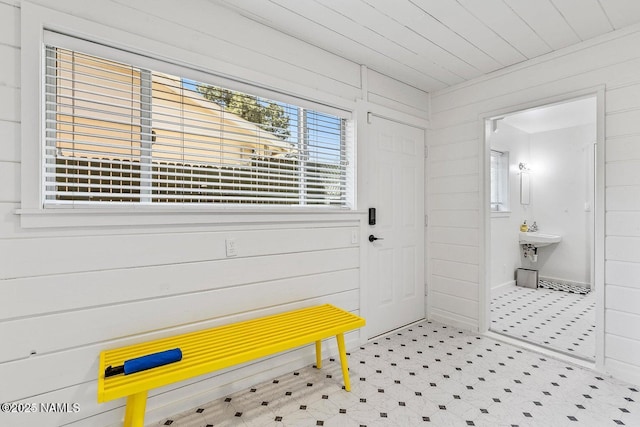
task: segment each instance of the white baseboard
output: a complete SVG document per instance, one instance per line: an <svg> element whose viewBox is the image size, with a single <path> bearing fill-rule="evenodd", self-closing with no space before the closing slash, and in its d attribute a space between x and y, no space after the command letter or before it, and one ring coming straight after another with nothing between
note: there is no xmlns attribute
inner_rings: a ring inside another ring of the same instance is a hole
<svg viewBox="0 0 640 427"><path fill-rule="evenodd" d="M604 367L606 373L617 379L621 380L636 386L636 387L640 386L640 367L606 357Z"/></svg>
<svg viewBox="0 0 640 427"><path fill-rule="evenodd" d="M450 326L477 333L479 330L479 326L477 321L473 319L468 318L444 311L437 309L432 308L428 320L436 321Z"/></svg>
<svg viewBox="0 0 640 427"><path fill-rule="evenodd" d="M491 296L492 298L502 294L503 293L507 291L511 288L516 286L516 282L515 280L511 280L491 288Z"/></svg>

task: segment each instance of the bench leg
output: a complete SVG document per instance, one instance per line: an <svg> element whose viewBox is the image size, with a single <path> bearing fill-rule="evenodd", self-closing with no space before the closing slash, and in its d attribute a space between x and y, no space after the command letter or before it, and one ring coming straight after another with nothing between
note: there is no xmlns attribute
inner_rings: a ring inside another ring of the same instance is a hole
<svg viewBox="0 0 640 427"><path fill-rule="evenodd" d="M319 340L315 342L316 348L316 366L318 369L322 368L322 342L323 341Z"/></svg>
<svg viewBox="0 0 640 427"><path fill-rule="evenodd" d="M124 423L124 427L144 427L144 418L146 406L147 391L144 391L128 396L127 401Z"/></svg>
<svg viewBox="0 0 640 427"><path fill-rule="evenodd" d="M344 339L344 334L341 333L336 335L340 358L342 370L343 377L346 391L351 391L347 359Z"/></svg>

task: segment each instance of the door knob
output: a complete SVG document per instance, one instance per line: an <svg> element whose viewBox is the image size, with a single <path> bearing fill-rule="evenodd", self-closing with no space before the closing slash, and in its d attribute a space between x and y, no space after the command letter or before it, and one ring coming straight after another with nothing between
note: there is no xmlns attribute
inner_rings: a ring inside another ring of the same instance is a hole
<svg viewBox="0 0 640 427"><path fill-rule="evenodd" d="M382 238L378 238L373 235L369 235L368 240L371 242L373 242L377 240L385 240Z"/></svg>

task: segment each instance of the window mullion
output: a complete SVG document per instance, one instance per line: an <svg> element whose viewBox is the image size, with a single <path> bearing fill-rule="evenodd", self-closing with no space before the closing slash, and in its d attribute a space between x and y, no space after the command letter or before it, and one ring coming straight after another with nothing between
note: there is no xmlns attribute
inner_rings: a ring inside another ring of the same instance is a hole
<svg viewBox="0 0 640 427"><path fill-rule="evenodd" d="M140 171L140 190L141 194L140 203L150 203L152 190L152 145L153 141L152 128L152 71L140 69L140 76L141 82L140 87L140 138L141 142Z"/></svg>
<svg viewBox="0 0 640 427"><path fill-rule="evenodd" d="M341 182L347 182L347 176L346 172L348 164L347 161L346 156L341 153L346 153L346 120L340 119L340 157L339 161L340 169L339 167L340 179ZM341 197L341 205L347 205L347 191L340 191Z"/></svg>
<svg viewBox="0 0 640 427"><path fill-rule="evenodd" d="M56 108L49 109L47 106L52 105L57 105L57 77L55 74L45 73L45 85L46 89L45 96L46 102L45 104L45 144L52 144L55 148L55 142L49 142L55 140L57 129L57 119ZM46 70L56 70L57 55L56 51L45 48L46 66ZM54 159L47 158L44 162L43 166L47 176L55 175L57 154ZM43 184L45 190L50 186L55 187L55 178L46 177ZM45 196L45 200L55 200L56 196L53 192L44 191Z"/></svg>
<svg viewBox="0 0 640 427"><path fill-rule="evenodd" d="M303 108L298 108L298 127L299 157L299 205L306 205L307 199L307 190L306 173L308 157L308 141L309 137L308 133L307 116L306 110Z"/></svg>

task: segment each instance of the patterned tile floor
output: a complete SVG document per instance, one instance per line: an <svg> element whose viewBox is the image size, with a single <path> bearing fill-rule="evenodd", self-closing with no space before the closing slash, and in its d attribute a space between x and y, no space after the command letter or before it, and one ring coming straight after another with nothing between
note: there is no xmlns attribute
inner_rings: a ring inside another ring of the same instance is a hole
<svg viewBox="0 0 640 427"><path fill-rule="evenodd" d="M540 279L538 283L539 283L539 287L548 289L564 291L572 293L582 294L586 294L590 292L590 288L583 286L570 283L566 283L550 280Z"/></svg>
<svg viewBox="0 0 640 427"><path fill-rule="evenodd" d="M349 394L343 390L339 360L326 360L322 369L318 370L310 366L161 421L158 426L204 427L209 426L430 426L565 426L596 427L626 425L640 427L640 395L638 387L600 375L596 372L471 333L437 323L423 322L360 347L349 355L352 390Z"/></svg>
<svg viewBox="0 0 640 427"><path fill-rule="evenodd" d="M491 303L491 331L504 334L589 360L595 359L595 292L591 292L585 295L555 290L539 288L535 289L513 286L493 297Z"/></svg>

